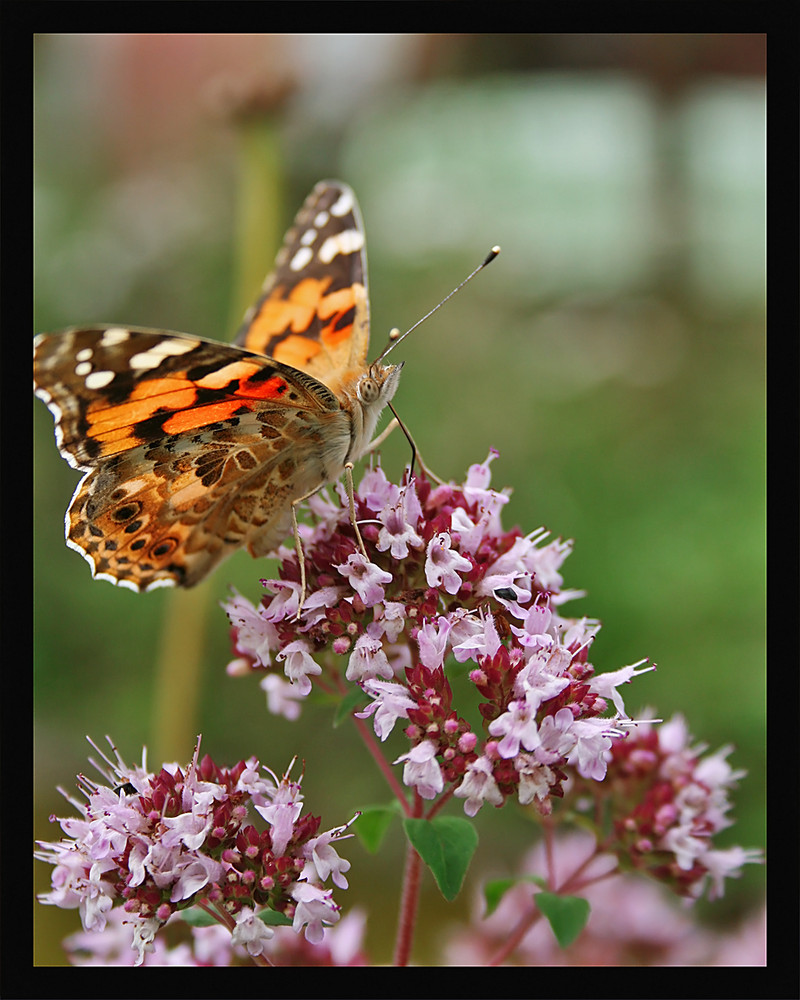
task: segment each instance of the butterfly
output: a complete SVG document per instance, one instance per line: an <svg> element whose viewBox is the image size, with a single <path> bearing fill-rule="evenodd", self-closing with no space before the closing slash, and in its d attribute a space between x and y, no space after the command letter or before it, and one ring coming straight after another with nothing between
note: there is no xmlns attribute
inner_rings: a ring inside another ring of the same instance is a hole
<svg viewBox="0 0 800 1000"><path fill-rule="evenodd" d="M65 517L66 543L88 560L93 576L140 592L163 586L194 586L234 550L244 546L256 558L271 553L291 532L296 504L339 477L348 465L369 450L380 414L397 390L402 365L368 364L369 322L364 230L355 196L347 185L334 181L318 182L294 220L255 305L248 312L232 346L169 331L113 325L77 327L36 337L34 352L34 390L54 415L57 448L68 463L83 473Z"/></svg>

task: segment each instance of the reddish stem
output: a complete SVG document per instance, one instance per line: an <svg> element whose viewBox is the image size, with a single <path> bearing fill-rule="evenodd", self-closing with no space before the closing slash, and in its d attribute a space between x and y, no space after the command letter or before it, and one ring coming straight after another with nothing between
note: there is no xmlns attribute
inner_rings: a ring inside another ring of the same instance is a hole
<svg viewBox="0 0 800 1000"><path fill-rule="evenodd" d="M421 878L422 860L409 842L407 848L396 947L393 965L399 967L405 967L409 962L415 927ZM421 797L415 791L413 818L422 817L423 805Z"/></svg>
<svg viewBox="0 0 800 1000"><path fill-rule="evenodd" d="M224 926L231 932L235 927L235 921L231 915L223 908L216 905L205 898L196 901L195 905Z"/></svg>
<svg viewBox="0 0 800 1000"><path fill-rule="evenodd" d="M555 886L556 878L553 853L554 839L554 827L552 822L548 817L543 819L545 854L546 860L548 889L552 890Z"/></svg>
<svg viewBox="0 0 800 1000"><path fill-rule="evenodd" d="M449 800L452 796L455 790L456 785L454 785L440 795L430 809L425 818L429 820L433 818L443 807Z"/></svg>
<svg viewBox="0 0 800 1000"><path fill-rule="evenodd" d="M398 781L391 767L382 754L369 727L365 724L364 720L351 716L353 722L366 747L384 776L392 791L403 809L406 816L412 816L412 811L407 799L406 793Z"/></svg>

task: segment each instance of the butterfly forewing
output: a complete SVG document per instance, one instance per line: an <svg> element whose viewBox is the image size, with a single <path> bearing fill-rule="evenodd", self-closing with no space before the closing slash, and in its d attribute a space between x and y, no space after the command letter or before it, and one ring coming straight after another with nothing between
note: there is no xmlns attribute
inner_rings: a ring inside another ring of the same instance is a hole
<svg viewBox="0 0 800 1000"><path fill-rule="evenodd" d="M355 196L348 186L334 182L321 182L315 187L298 214L277 257L274 271L266 281L260 298L247 315L235 341L249 350L266 354L308 373L325 382L331 374L366 364L369 325L364 232Z"/></svg>
<svg viewBox="0 0 800 1000"><path fill-rule="evenodd" d="M209 426L232 420L249 412L288 408L338 409L338 401L323 385L288 367L230 346L175 333L131 328L79 328L37 338L34 356L34 383L37 394L48 404L57 422L60 451L77 468L92 468L105 458L169 436L192 435Z"/></svg>

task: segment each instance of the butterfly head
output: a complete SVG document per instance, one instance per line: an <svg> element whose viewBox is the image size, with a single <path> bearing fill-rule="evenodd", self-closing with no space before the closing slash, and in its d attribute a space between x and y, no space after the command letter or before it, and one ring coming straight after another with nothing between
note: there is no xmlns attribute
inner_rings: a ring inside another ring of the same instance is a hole
<svg viewBox="0 0 800 1000"><path fill-rule="evenodd" d="M397 388L403 363L396 365L384 365L374 362L366 372L359 377L356 383L356 395L362 406L368 407L378 406L381 410L393 397Z"/></svg>
<svg viewBox="0 0 800 1000"><path fill-rule="evenodd" d="M353 373L353 377L342 381L339 397L343 408L350 413L352 422L351 429L352 443L346 459L351 460L361 457L368 448L381 413L393 397L397 389L402 365L384 365L376 361L369 368Z"/></svg>

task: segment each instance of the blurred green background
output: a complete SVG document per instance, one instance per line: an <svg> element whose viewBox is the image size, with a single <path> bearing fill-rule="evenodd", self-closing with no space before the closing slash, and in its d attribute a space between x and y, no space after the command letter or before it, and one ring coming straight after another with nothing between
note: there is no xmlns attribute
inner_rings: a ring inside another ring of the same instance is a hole
<svg viewBox="0 0 800 1000"><path fill-rule="evenodd" d="M683 711L698 741L735 745L732 763L749 771L734 799L736 824L720 842L765 845L765 566L764 35L87 35L37 36L35 111L36 331L93 322L137 323L228 341L266 273L283 232L314 182L336 176L355 187L367 227L374 357L392 325L405 330L465 276L495 242L504 248L499 260L402 344L405 373L395 402L431 468L457 480L494 445L493 485L514 487L504 524L529 531L541 524L577 543L564 568L565 586L589 591L566 612L603 619L591 659L603 671L649 656L659 667L623 691L631 715L650 705L663 717ZM269 716L256 681L227 679L228 627L218 603L233 585L254 601L274 569L240 552L195 592L138 595L91 579L87 565L63 544L63 515L79 476L57 456L49 412L34 402L35 572L36 837L58 839L47 816L71 811L54 789L87 769L85 736L111 735L129 761L147 744L150 763L189 758L196 732L217 762L230 764L253 753L278 772L298 753L306 761L306 802L328 827L345 821L359 805L387 799L379 774L346 727L333 731L329 709L309 705L299 725ZM352 843L351 890L339 901L373 911L366 940L376 962L388 960L396 910L383 865ZM508 873L537 830L513 806L477 816L481 845L471 877ZM761 902L764 868L750 865L719 905L701 908L705 919L725 925ZM37 964L63 964L59 941L79 924L78 914L37 905ZM417 960L433 961L437 920L465 913L471 889L449 911L426 879ZM399 476L408 448L397 433L382 450L386 469ZM394 830L386 854L400 864L403 840ZM48 888L50 868L36 863L37 891ZM401 738L388 741L387 753L404 752Z"/></svg>

